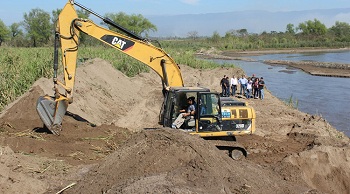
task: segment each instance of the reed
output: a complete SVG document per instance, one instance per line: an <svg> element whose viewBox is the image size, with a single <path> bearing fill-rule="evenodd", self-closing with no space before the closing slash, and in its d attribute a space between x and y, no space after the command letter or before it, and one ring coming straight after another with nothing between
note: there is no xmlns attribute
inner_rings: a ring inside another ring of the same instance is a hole
<svg viewBox="0 0 350 194"><path fill-rule="evenodd" d="M41 77L52 77L52 64L53 58L52 51L46 48L11 48L1 47L0 50L1 55L0 56L0 111L7 104L11 102L24 93L35 81Z"/></svg>
<svg viewBox="0 0 350 194"><path fill-rule="evenodd" d="M286 102L285 100L286 105L293 108L298 109L298 99L293 99L293 95L292 94Z"/></svg>

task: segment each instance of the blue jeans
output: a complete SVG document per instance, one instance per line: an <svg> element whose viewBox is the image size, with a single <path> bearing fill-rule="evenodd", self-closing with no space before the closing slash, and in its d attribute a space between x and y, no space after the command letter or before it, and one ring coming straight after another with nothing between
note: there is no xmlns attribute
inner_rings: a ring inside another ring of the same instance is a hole
<svg viewBox="0 0 350 194"><path fill-rule="evenodd" d="M246 87L246 85L245 84L241 84L240 91L240 95L245 95Z"/></svg>
<svg viewBox="0 0 350 194"><path fill-rule="evenodd" d="M254 98L258 98L259 96L259 89L258 88L254 88L254 94L253 92Z"/></svg>
<svg viewBox="0 0 350 194"><path fill-rule="evenodd" d="M252 93L252 89L247 89L246 96L247 100L248 99L251 97Z"/></svg>
<svg viewBox="0 0 350 194"><path fill-rule="evenodd" d="M264 89L259 89L259 95L261 100L265 99L264 98Z"/></svg>
<svg viewBox="0 0 350 194"><path fill-rule="evenodd" d="M237 88L237 85L233 85L231 86L232 90L232 95L235 96Z"/></svg>

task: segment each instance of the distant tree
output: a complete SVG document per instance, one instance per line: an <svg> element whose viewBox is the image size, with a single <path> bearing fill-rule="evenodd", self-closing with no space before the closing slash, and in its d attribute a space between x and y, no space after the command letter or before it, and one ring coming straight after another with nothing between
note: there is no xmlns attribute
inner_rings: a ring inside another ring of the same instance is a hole
<svg viewBox="0 0 350 194"><path fill-rule="evenodd" d="M8 27L4 24L4 23L0 18L0 46L3 44L1 43L9 39L10 35L10 31Z"/></svg>
<svg viewBox="0 0 350 194"><path fill-rule="evenodd" d="M238 37L234 35L235 30L230 30L226 32L223 39L225 46L226 49L231 49L235 47L235 41L239 40L238 39Z"/></svg>
<svg viewBox="0 0 350 194"><path fill-rule="evenodd" d="M105 14L105 16L121 26L138 35L143 35L148 36L149 31L153 31L153 32L157 31L157 27L153 24L147 19L142 16L141 14L135 15L136 14L128 15L122 12L120 12L116 14L112 13L109 13ZM118 30L113 27L109 26L110 30Z"/></svg>
<svg viewBox="0 0 350 194"><path fill-rule="evenodd" d="M90 12L86 10L82 9L78 9L80 10L77 10L77 14L79 18L81 18L88 19L90 15Z"/></svg>
<svg viewBox="0 0 350 194"><path fill-rule="evenodd" d="M229 30L227 33L231 34L233 36L240 37L244 37L249 35L247 29L239 29L237 30Z"/></svg>
<svg viewBox="0 0 350 194"><path fill-rule="evenodd" d="M348 23L344 22L342 22L336 21L335 25L330 28L329 30L335 35L337 39L342 41L345 40L350 40L350 25Z"/></svg>
<svg viewBox="0 0 350 194"><path fill-rule="evenodd" d="M42 46L48 43L53 30L52 28L52 24L50 22L50 18L51 20L50 14L41 9L36 8L38 9L33 9L27 14L26 12L24 15L24 19L23 23L24 27L25 28L32 43L32 46L35 47Z"/></svg>
<svg viewBox="0 0 350 194"><path fill-rule="evenodd" d="M218 43L219 42L221 38L220 34L216 31L214 31L212 37L211 35L211 40L216 43Z"/></svg>
<svg viewBox="0 0 350 194"><path fill-rule="evenodd" d="M11 38L14 38L20 35L23 36L24 34L22 29L21 28L21 24L19 23L15 23L11 24L9 28L10 28L11 34Z"/></svg>
<svg viewBox="0 0 350 194"><path fill-rule="evenodd" d="M61 13L62 9L57 9L52 11L52 16L51 21L53 25L55 25L59 15Z"/></svg>
<svg viewBox="0 0 350 194"><path fill-rule="evenodd" d="M293 34L295 34L295 28L293 24L289 23L288 25L287 23L286 29L286 33Z"/></svg>
<svg viewBox="0 0 350 194"><path fill-rule="evenodd" d="M238 29L238 34L242 37L244 37L248 35L248 33L247 29L240 29L239 31Z"/></svg>
<svg viewBox="0 0 350 194"><path fill-rule="evenodd" d="M327 30L326 26L319 21L320 20L314 19L313 21L311 20L305 21L307 22L301 23L299 24L298 29L302 31L302 34L309 35L314 35L319 36L317 35L322 35L326 34Z"/></svg>
<svg viewBox="0 0 350 194"><path fill-rule="evenodd" d="M248 39L250 42L254 42L254 43L258 42L259 38L258 34L252 34L250 35L249 35Z"/></svg>
<svg viewBox="0 0 350 194"><path fill-rule="evenodd" d="M268 33L265 31L264 30L261 34L262 36L266 36Z"/></svg>
<svg viewBox="0 0 350 194"><path fill-rule="evenodd" d="M233 30L230 30L226 32L224 37L226 38L224 39L229 39L234 38L234 35Z"/></svg>
<svg viewBox="0 0 350 194"><path fill-rule="evenodd" d="M231 37L236 35L236 30L230 29L232 30L228 30L225 34L225 37Z"/></svg>
<svg viewBox="0 0 350 194"><path fill-rule="evenodd" d="M29 41L25 39L24 33L22 29L22 24L20 23L14 23L12 24L11 24L9 28L10 28L11 34L11 43L10 41L11 46L21 46L21 47L25 46L29 46L28 42Z"/></svg>
<svg viewBox="0 0 350 194"><path fill-rule="evenodd" d="M198 38L198 31L190 31L189 33L188 31L187 37L190 38L194 40Z"/></svg>

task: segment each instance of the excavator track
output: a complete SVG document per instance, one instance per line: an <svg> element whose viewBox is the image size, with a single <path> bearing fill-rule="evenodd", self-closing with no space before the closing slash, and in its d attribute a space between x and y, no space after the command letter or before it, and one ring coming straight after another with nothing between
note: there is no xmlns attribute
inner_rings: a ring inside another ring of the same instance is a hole
<svg viewBox="0 0 350 194"><path fill-rule="evenodd" d="M203 137L204 139L208 141L215 146L220 150L225 152L229 157L235 160L240 160L244 158L248 157L248 152L245 148L244 146L237 142L235 137L233 136L228 136L224 137Z"/></svg>

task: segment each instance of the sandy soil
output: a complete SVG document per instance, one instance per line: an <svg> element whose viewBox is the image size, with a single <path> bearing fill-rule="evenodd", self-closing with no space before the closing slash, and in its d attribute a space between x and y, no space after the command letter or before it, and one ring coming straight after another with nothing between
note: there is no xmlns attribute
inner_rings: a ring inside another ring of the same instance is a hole
<svg viewBox="0 0 350 194"><path fill-rule="evenodd" d="M157 124L159 110L162 101L161 82L155 72L143 73L133 78L129 78L116 70L104 60L94 59L79 67L77 72L74 103L70 105L63 122L63 130L60 136L55 136L44 130L35 109L37 97L46 93L51 94L52 79L39 79L29 91L7 107L0 115L0 193L58 193L65 188L64 193L221 193L350 193L350 139L332 127L321 117L304 113L287 106L268 92L264 100L250 100L247 102L257 110L257 134L237 137L237 141L246 147L249 153L247 157L241 160L233 160L208 141L181 131L161 127ZM184 81L188 86L197 84L219 91L219 83L222 75L242 74L242 69L220 68L209 70L200 70L181 65Z"/></svg>

